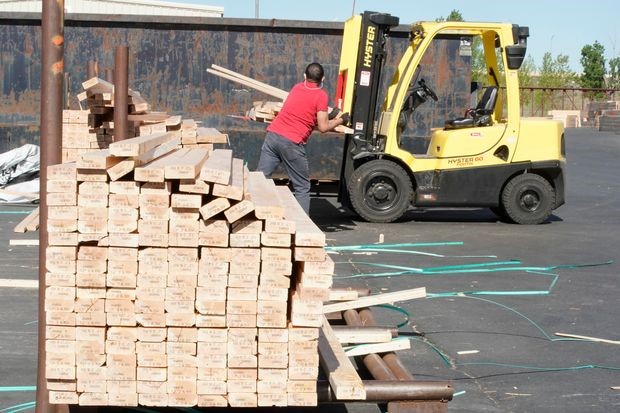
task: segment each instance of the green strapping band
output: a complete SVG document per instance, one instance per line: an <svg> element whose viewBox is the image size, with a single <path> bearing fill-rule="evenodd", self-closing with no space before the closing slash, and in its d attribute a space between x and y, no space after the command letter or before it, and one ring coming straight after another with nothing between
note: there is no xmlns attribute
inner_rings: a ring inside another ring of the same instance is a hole
<svg viewBox="0 0 620 413"><path fill-rule="evenodd" d="M36 391L36 386L3 386L1 387L0 388L0 392L10 392L29 391Z"/></svg>

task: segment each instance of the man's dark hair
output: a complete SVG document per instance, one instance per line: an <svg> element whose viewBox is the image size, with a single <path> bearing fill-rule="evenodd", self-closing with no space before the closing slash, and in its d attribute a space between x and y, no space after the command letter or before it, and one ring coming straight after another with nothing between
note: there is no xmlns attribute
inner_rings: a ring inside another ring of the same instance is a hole
<svg viewBox="0 0 620 413"><path fill-rule="evenodd" d="M324 72L323 68L320 64L315 62L308 65L305 70L306 79L311 82L316 83L320 83L324 76Z"/></svg>

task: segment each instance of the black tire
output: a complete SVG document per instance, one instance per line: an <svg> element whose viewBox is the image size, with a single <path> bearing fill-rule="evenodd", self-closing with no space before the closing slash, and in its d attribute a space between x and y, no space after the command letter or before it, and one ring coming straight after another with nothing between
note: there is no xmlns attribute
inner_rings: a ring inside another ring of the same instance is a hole
<svg viewBox="0 0 620 413"><path fill-rule="evenodd" d="M555 205L555 190L547 180L539 175L528 173L526 174L518 175L511 179L506 185L502 193L502 205L509 219L518 224L523 224L530 225L539 224L546 221L550 215Z"/></svg>
<svg viewBox="0 0 620 413"><path fill-rule="evenodd" d="M376 159L363 164L352 173L351 179L348 184L349 197L354 210L359 216L368 221L378 223L393 222L402 216L411 204L412 184L408 175L404 169L392 161L381 159Z"/></svg>

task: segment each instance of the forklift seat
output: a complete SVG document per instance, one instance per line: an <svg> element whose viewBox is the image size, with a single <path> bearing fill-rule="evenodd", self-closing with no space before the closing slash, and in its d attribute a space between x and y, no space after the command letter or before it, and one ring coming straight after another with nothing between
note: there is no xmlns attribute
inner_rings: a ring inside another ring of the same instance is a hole
<svg viewBox="0 0 620 413"><path fill-rule="evenodd" d="M489 126L492 121L492 114L497 100L498 88L497 86L488 86L485 90L480 101L474 109L468 109L465 117L445 121L445 129L454 129L481 126Z"/></svg>

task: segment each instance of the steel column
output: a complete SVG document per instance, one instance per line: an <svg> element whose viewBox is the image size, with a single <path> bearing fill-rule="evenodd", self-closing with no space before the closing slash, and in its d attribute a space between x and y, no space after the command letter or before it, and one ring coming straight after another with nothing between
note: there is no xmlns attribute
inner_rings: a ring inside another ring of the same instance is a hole
<svg viewBox="0 0 620 413"><path fill-rule="evenodd" d="M62 116L63 100L64 56L64 0L43 0L42 5L41 36L41 86L40 135L40 201L39 252L38 331L38 351L37 374L36 413L48 413L68 410L66 405L50 405L45 376L46 355L45 350L46 318L45 314L46 258L46 248L48 243L47 220L48 215L46 194L47 166L60 163L61 159Z"/></svg>
<svg viewBox="0 0 620 413"><path fill-rule="evenodd" d="M115 50L114 88L114 141L125 140L128 136L128 46L117 46Z"/></svg>
<svg viewBox="0 0 620 413"><path fill-rule="evenodd" d="M98 75L98 62L95 60L89 60L87 64L87 77L88 79L99 76Z"/></svg>

